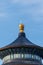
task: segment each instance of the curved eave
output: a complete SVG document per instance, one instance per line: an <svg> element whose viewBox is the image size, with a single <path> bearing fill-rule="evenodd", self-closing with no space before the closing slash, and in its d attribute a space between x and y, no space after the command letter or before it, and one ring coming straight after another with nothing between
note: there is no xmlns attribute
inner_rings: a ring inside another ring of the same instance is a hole
<svg viewBox="0 0 43 65"><path fill-rule="evenodd" d="M32 48L42 49L43 51L43 47L38 46L34 46L30 45L31 46L24 45L20 46L20 45L16 46L10 46L2 48L0 48L0 52L1 51L12 48L19 48L23 47Z"/></svg>

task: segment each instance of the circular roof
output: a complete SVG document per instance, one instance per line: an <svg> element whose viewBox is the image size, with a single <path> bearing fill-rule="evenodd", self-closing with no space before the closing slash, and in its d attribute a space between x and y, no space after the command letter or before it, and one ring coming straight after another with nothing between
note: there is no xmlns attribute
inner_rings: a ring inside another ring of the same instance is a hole
<svg viewBox="0 0 43 65"><path fill-rule="evenodd" d="M28 47L32 47L41 48L43 47L38 46L27 39L25 33L24 32L20 32L17 39L8 45L2 48L0 48L0 50L2 50L15 47L23 47L21 46Z"/></svg>

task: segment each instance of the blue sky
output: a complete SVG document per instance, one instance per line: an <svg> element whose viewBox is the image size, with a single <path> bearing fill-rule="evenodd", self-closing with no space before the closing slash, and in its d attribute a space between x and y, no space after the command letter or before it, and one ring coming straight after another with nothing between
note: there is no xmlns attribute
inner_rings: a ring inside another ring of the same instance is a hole
<svg viewBox="0 0 43 65"><path fill-rule="evenodd" d="M19 31L19 27L17 26L21 23L23 23L25 27L25 32L28 39L34 43L38 45L43 47L43 0L0 0L0 48L9 44L14 40L17 38ZM2 64L2 62L0 59L0 65Z"/></svg>

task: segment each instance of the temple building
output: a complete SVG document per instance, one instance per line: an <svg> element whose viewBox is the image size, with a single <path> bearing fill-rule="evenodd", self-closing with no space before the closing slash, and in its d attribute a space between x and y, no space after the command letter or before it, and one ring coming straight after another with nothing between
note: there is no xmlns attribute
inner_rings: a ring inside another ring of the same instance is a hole
<svg viewBox="0 0 43 65"><path fill-rule="evenodd" d="M3 62L2 65L42 65L43 53L43 47L41 47L33 43L29 40L28 40L24 31L24 25L22 24L20 24L19 27L20 32L19 33L17 39L10 44L2 48L0 48L0 60L1 58Z"/></svg>

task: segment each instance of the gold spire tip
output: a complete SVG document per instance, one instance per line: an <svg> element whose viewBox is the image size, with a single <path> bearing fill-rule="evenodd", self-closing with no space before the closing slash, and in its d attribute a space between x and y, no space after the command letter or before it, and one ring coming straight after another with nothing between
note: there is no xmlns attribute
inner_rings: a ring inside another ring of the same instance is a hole
<svg viewBox="0 0 43 65"><path fill-rule="evenodd" d="M24 25L22 24L19 25L20 32L24 32Z"/></svg>

